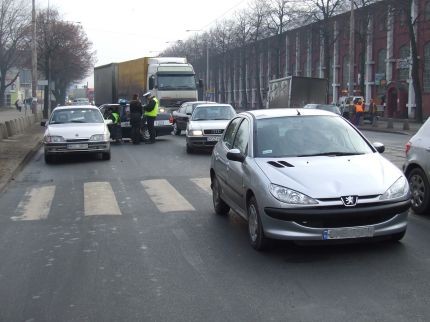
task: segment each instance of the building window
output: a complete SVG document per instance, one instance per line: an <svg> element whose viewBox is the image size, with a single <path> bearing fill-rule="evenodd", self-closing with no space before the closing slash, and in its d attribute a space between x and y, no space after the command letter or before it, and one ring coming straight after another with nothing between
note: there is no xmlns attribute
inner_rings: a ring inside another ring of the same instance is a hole
<svg viewBox="0 0 430 322"><path fill-rule="evenodd" d="M425 19L426 21L430 21L430 1L428 1L425 6Z"/></svg>
<svg viewBox="0 0 430 322"><path fill-rule="evenodd" d="M423 84L423 88L426 93L430 92L430 42L428 42L424 47L424 57Z"/></svg>
<svg viewBox="0 0 430 322"><path fill-rule="evenodd" d="M403 26L405 25L406 21L406 14L404 9L401 9L400 12L399 17L400 15L400 26L404 27Z"/></svg>
<svg viewBox="0 0 430 322"><path fill-rule="evenodd" d="M405 80L409 79L409 65L403 62L410 58L410 47L407 45L405 45L400 48L399 53L400 62L398 66L398 80Z"/></svg>
<svg viewBox="0 0 430 322"><path fill-rule="evenodd" d="M384 17L380 20L379 25L379 31L387 31L387 19L388 18Z"/></svg>

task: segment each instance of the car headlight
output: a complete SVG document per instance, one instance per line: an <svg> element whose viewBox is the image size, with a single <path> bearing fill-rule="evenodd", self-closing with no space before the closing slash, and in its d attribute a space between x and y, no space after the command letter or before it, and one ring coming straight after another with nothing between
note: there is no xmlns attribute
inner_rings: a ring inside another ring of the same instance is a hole
<svg viewBox="0 0 430 322"><path fill-rule="evenodd" d="M395 199L407 196L409 193L409 185L405 177L402 176L380 197L380 200L386 200Z"/></svg>
<svg viewBox="0 0 430 322"><path fill-rule="evenodd" d="M203 134L201 130L189 130L188 132L189 136L202 136L202 134Z"/></svg>
<svg viewBox="0 0 430 322"><path fill-rule="evenodd" d="M103 134L95 134L90 137L90 141L107 141L107 135Z"/></svg>
<svg viewBox="0 0 430 322"><path fill-rule="evenodd" d="M285 187L273 184L271 184L270 187L270 191L273 196L278 200L285 203L292 204L303 205L318 204L318 202L314 199L306 195L291 189L289 189Z"/></svg>
<svg viewBox="0 0 430 322"><path fill-rule="evenodd" d="M48 143L56 143L65 142L65 139L61 136L53 136L47 135L46 137L45 135L44 141Z"/></svg>

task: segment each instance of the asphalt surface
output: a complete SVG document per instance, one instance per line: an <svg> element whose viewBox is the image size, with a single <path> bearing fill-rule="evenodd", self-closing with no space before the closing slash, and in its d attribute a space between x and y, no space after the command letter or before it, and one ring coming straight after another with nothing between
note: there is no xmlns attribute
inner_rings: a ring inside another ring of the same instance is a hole
<svg viewBox="0 0 430 322"><path fill-rule="evenodd" d="M0 321L326 321L426 321L430 315L429 295L430 223L427 217L411 215L406 237L399 243L384 242L349 245L294 245L284 242L275 242L268 253L255 252L248 244L246 223L232 212L228 217L216 216L213 211L208 176L210 154L206 153L186 154L184 137L168 136L159 138L155 145L121 145L112 147L112 161L103 161L90 157L67 157L52 165L44 165L42 149L38 150L23 171L9 184L0 197Z"/></svg>

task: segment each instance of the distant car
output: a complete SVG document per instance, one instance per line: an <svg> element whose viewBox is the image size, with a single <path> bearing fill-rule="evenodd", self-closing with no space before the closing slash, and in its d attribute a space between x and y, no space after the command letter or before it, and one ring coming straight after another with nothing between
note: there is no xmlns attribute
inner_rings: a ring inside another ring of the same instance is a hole
<svg viewBox="0 0 430 322"><path fill-rule="evenodd" d="M430 117L420 128L416 134L412 137L406 145L406 158L403 167L404 172L408 180L411 191L412 199L412 203L411 207L414 212L418 214L429 214L430 208L430 187L429 183L430 177Z"/></svg>
<svg viewBox="0 0 430 322"><path fill-rule="evenodd" d="M104 120L100 111L97 107L89 106L64 106L56 107L52 112L48 121L42 121L41 125L46 127L43 140L45 163L51 163L57 155L86 153L101 154L104 160L110 160L111 156L110 149L110 134L107 126L110 122Z"/></svg>
<svg viewBox="0 0 430 322"><path fill-rule="evenodd" d="M352 240L385 237L399 241L405 234L410 203L410 195L408 182L400 169L379 154L384 151L384 145L380 143L371 144L360 132L342 117L322 110L282 108L249 111L238 114L228 125L221 139L212 150L210 173L214 209L217 214L226 214L231 209L248 221L248 235L252 247L259 250L266 247L269 238L302 241Z"/></svg>
<svg viewBox="0 0 430 322"><path fill-rule="evenodd" d="M196 106L203 104L215 104L215 102L203 101L193 101L191 102L187 102L183 103L177 111L173 111L172 113L173 123L173 133L176 135L180 135L183 129L185 131L190 117Z"/></svg>
<svg viewBox="0 0 430 322"><path fill-rule="evenodd" d="M224 131L227 124L236 114L234 108L228 104L220 104L206 104L198 105L194 110L188 123L186 131L186 149L187 153L191 153L194 149L212 148L219 140Z"/></svg>
<svg viewBox="0 0 430 322"><path fill-rule="evenodd" d="M121 123L122 137L127 139L131 138L131 130L129 108L129 103L126 106L118 104L101 104L99 108L104 117L107 118L107 112L108 108L117 107L120 115ZM154 122L154 127L156 132L156 136L170 135L173 129L170 118L170 115L167 113L159 113L156 118ZM142 129L142 141L149 140L149 133L145 125Z"/></svg>
<svg viewBox="0 0 430 322"><path fill-rule="evenodd" d="M72 101L72 105L91 105L89 99L87 98L77 98Z"/></svg>
<svg viewBox="0 0 430 322"><path fill-rule="evenodd" d="M330 104L308 104L304 106L304 108L309 109L319 109L328 111L340 115L342 114L338 106Z"/></svg>

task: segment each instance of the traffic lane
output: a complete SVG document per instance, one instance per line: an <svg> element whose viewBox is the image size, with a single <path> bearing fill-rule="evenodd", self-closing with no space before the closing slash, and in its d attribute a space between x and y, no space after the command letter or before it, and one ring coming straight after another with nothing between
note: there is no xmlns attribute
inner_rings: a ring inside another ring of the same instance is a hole
<svg viewBox="0 0 430 322"><path fill-rule="evenodd" d="M424 224L413 219L403 243L387 243L334 246L297 246L277 241L269 253L257 253L248 245L246 223L236 215L220 217L213 214L210 192L190 183L189 174L206 173L208 155L204 153L186 156L184 142L177 137L169 146L173 155L184 153L179 165L193 165L193 170L163 172L164 178L189 201L195 210L175 212L160 212L157 204L150 200L140 181L154 180L154 173L136 169L137 173L147 173L136 178L128 174L144 155L133 146L122 146L127 153L111 162L61 163L52 167L32 163L14 185L17 190L7 192L15 195L26 185L43 183L53 170L58 171L56 198L47 220L35 223L13 222L0 226L1 243L0 254L5 260L0 269L5 287L0 288L1 303L7 303L7 309L3 311L4 320L22 320L34 318L44 320L107 320L150 319L191 321L196 320L285 320L285 316L300 320L328 319L340 321L355 315L363 319L402 320L428 315L426 275L428 258L426 229L429 223L420 217ZM90 180L109 180L115 193L122 215L114 217L84 217L82 205L76 206L83 199L82 184ZM169 158L159 158L158 167L168 166ZM71 177L74 172L74 187L65 179ZM128 172L122 168L121 160L129 165ZM118 167L120 171L107 171L109 166ZM3 195L0 199L1 207L6 203ZM381 294L393 295L381 300ZM74 219L80 211L82 219Z"/></svg>

